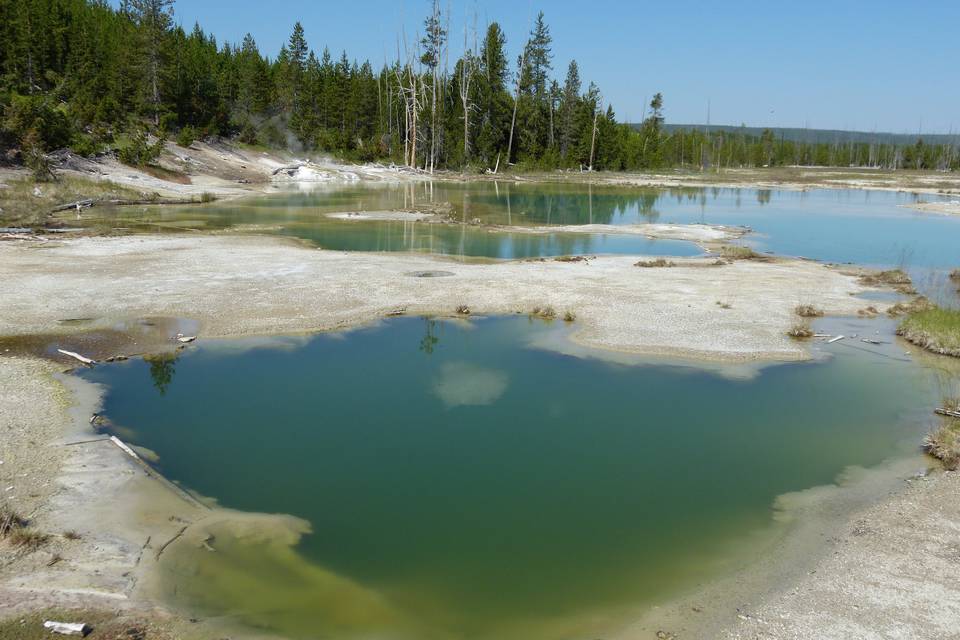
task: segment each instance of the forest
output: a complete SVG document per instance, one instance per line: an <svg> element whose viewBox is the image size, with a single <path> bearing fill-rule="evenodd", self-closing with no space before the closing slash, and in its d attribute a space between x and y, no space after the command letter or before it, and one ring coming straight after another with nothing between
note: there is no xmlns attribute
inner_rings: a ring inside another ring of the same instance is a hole
<svg viewBox="0 0 960 640"><path fill-rule="evenodd" d="M506 33L497 22L454 26L438 0L425 0L425 19L419 34L398 37L396 59L379 67L309 45L304 25L294 24L288 41L273 58L261 52L252 34L239 43L219 43L198 24L188 31L176 23L173 0L124 0L117 9L102 0L0 0L0 162L42 166L47 153L65 148L86 156L112 151L129 164L150 163L167 139L186 147L198 138L216 136L247 144L305 152L324 152L357 161L383 160L427 170L444 169L479 171L576 169L639 170L676 167L697 169L789 165L845 166L947 170L960 167L958 149L951 144L831 143L788 141L765 129L761 134L696 127L666 130L664 96L654 93L641 124L620 123L599 87L582 79L575 59L564 66L554 58L549 25L543 12L537 15L515 61L508 58ZM451 61L451 48L463 53Z"/></svg>

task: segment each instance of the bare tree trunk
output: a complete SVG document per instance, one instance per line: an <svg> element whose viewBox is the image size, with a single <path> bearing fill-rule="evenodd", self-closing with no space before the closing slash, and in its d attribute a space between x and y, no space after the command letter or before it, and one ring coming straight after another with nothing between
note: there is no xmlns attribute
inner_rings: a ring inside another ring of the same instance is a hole
<svg viewBox="0 0 960 640"><path fill-rule="evenodd" d="M506 161L509 166L512 153L512 145L514 134L521 83L522 75L525 62L525 56L528 46L525 46L521 54L520 64L516 81L516 86L510 132L508 142L507 156Z"/></svg>
<svg viewBox="0 0 960 640"><path fill-rule="evenodd" d="M598 117L599 115L599 105L594 105L594 116L592 132L589 167L589 171L593 171L594 156Z"/></svg>

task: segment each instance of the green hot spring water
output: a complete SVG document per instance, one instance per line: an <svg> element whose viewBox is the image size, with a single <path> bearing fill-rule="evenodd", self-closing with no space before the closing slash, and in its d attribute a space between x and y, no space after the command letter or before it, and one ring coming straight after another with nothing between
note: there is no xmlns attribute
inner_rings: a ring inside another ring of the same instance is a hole
<svg viewBox="0 0 960 640"><path fill-rule="evenodd" d="M672 364L622 365L530 346L549 329L540 321L511 317L455 322L406 317L348 333L262 341L207 341L166 362L136 360L99 367L81 375L106 387L105 412L125 439L156 453L158 470L177 482L234 510L293 515L309 523L309 534L288 540L215 538L216 554L187 544L170 546L167 592L179 603L206 615L218 615L299 638L595 638L648 605L702 581L762 542L772 529L776 496L831 482L848 465L871 465L915 447L925 426L916 413L932 406L935 385L912 363L831 344L835 356L815 362L768 367L746 380Z"/></svg>

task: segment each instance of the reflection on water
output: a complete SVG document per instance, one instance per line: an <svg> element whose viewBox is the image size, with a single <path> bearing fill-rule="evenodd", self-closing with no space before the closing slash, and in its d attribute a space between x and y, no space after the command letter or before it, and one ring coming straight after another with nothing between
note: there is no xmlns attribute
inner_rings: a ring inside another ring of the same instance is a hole
<svg viewBox="0 0 960 640"><path fill-rule="evenodd" d="M476 183L424 183L328 187L179 209L153 208L93 209L85 222L145 230L208 229L228 228L297 236L329 249L367 251L421 251L462 256L511 258L598 253L662 255L694 255L700 252L693 244L674 241L652 241L639 236L592 234L534 234L486 231L474 223L513 226L597 224L639 224L651 222L700 223L750 226L755 232L747 240L757 248L783 255L878 267L905 267L920 275L931 269L942 271L960 266L956 247L960 232L960 217L917 212L904 206L920 199L915 195L892 192L836 190L791 191L766 189L698 188L650 189L569 184L480 182ZM440 225L406 222L332 220L326 214L334 212L394 210L399 209L442 211L456 223Z"/></svg>
<svg viewBox="0 0 960 640"><path fill-rule="evenodd" d="M644 606L707 579L737 557L754 552L771 530L776 496L832 481L845 467L874 465L897 451L914 451L936 399L936 385L909 360L872 354L868 345L826 346L837 356L826 361L771 367L746 380L666 365L626 366L529 347L545 325L516 317L454 323L404 318L338 336L320 335L284 349L199 347L183 352L162 396L153 389L151 363L135 360L83 372L83 377L107 385L104 410L113 423L128 428L130 441L155 451L164 474L227 507L254 512L293 514L297 519L273 534L265 522L237 533L216 527L167 550L168 592L178 603L300 638L335 637L542 639L602 636ZM892 329L890 321L844 320L862 336Z"/></svg>

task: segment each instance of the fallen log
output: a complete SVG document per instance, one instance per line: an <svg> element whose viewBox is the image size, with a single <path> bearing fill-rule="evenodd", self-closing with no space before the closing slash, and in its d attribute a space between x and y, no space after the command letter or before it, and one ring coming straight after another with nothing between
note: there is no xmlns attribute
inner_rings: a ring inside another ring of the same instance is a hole
<svg viewBox="0 0 960 640"><path fill-rule="evenodd" d="M839 335L827 341L828 345L839 341L844 339L846 337L843 335Z"/></svg>
<svg viewBox="0 0 960 640"><path fill-rule="evenodd" d="M93 199L83 199L55 207L50 211L55 212L92 207L95 202Z"/></svg>
<svg viewBox="0 0 960 640"><path fill-rule="evenodd" d="M91 359L74 352L62 349L57 349L58 352L62 354L75 359L79 361L85 365L91 367L96 364L96 360Z"/></svg>
<svg viewBox="0 0 960 640"><path fill-rule="evenodd" d="M110 199L96 200L90 199L78 201L58 206L51 209L51 213L80 208L91 208L95 206L133 206L142 205L146 206L151 205L179 205L202 204L205 200L199 198L153 198L131 199Z"/></svg>
<svg viewBox="0 0 960 640"><path fill-rule="evenodd" d="M949 417L960 418L960 411L956 411L943 408L938 408L934 410L936 414L947 416Z"/></svg>

